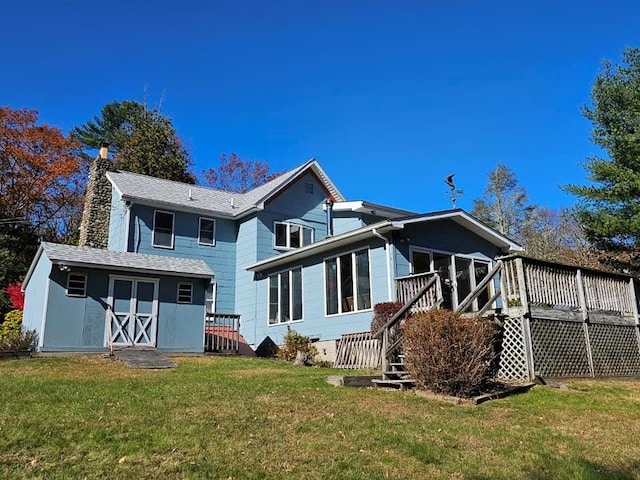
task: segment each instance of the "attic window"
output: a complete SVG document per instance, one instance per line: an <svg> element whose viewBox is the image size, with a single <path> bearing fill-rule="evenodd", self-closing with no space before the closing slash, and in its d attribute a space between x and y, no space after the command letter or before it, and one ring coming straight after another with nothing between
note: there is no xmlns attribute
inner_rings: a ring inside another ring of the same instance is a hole
<svg viewBox="0 0 640 480"><path fill-rule="evenodd" d="M305 193L308 194L313 194L314 192L314 184L312 183L307 182L306 184L305 182Z"/></svg>

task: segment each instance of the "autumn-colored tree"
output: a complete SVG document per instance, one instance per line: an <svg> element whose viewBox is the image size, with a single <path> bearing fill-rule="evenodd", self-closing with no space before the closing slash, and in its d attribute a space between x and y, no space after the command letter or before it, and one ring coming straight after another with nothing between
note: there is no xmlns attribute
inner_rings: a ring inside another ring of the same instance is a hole
<svg viewBox="0 0 640 480"><path fill-rule="evenodd" d="M81 201L82 190L85 182L81 175L82 169L78 154L79 144L64 135L59 128L37 123L38 119L38 112L34 110L16 109L6 106L0 108L0 221L4 226L22 224L30 225L37 233L54 235L66 229L73 216L77 214Z"/></svg>
<svg viewBox="0 0 640 480"><path fill-rule="evenodd" d="M22 286L21 282L9 284L4 290L8 296L12 305L15 309L24 310L24 292L22 292L21 287Z"/></svg>
<svg viewBox="0 0 640 480"><path fill-rule="evenodd" d="M280 175L280 173L269 173L269 163L265 161L253 161L241 159L237 154L232 152L228 157L224 152L220 155L219 160L220 164L218 168L210 168L202 172L203 176L212 187L222 190L240 193L244 193L260 186L270 181Z"/></svg>
<svg viewBox="0 0 640 480"><path fill-rule="evenodd" d="M98 149L102 142L109 143L115 167L123 170L186 183L195 183L195 177L189 170L191 162L188 152L169 118L162 114L158 108L148 108L146 104L130 100L121 102L115 101L104 106L99 114L84 124L73 129L70 134L82 143L83 148L90 150ZM84 154L85 160L90 160L92 156Z"/></svg>

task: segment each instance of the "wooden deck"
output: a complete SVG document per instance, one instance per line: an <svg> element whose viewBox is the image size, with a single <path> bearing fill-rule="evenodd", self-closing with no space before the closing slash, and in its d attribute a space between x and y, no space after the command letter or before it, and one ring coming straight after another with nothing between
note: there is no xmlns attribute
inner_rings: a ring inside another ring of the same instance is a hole
<svg viewBox="0 0 640 480"><path fill-rule="evenodd" d="M467 297L459 302L456 311L491 317L499 318L503 328L500 377L510 380L528 380L537 375L553 377L583 376L587 377L640 375L640 325L638 313L638 281L631 276L553 263L513 254L498 260L494 267ZM440 307L443 302L443 289L437 272L396 278L397 297L405 306L373 337L381 339L383 352L383 372L397 359L402 347L402 339L398 324L407 313L417 313ZM491 285L492 296L487 299L487 285Z"/></svg>

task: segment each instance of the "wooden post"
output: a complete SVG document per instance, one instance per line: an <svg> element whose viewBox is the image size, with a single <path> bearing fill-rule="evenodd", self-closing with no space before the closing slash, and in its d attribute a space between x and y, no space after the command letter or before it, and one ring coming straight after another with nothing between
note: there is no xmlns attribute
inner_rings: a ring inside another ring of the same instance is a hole
<svg viewBox="0 0 640 480"><path fill-rule="evenodd" d="M530 311L528 301L528 293L523 259L520 257L514 260L516 267L522 313L521 315L526 359L527 361L529 378L532 379L535 377L535 366L534 362L530 323Z"/></svg>
<svg viewBox="0 0 640 480"><path fill-rule="evenodd" d="M383 379L388 379L386 373L386 372L390 370L389 366L388 353L387 351L388 347L388 341L389 329L386 327L383 333L382 344L382 356L383 354L382 363Z"/></svg>
<svg viewBox="0 0 640 480"><path fill-rule="evenodd" d="M583 321L583 327L587 357L592 378L595 377L595 372L591 347L588 324L589 316L586 301L583 278L582 277L582 270L578 268L576 271L576 282L578 291L578 295Z"/></svg>
<svg viewBox="0 0 640 480"><path fill-rule="evenodd" d="M638 306L634 281L634 278L629 278L629 287L631 296L632 304L632 311L635 321L636 331L636 335L638 343L638 348L640 353L640 320L638 312Z"/></svg>

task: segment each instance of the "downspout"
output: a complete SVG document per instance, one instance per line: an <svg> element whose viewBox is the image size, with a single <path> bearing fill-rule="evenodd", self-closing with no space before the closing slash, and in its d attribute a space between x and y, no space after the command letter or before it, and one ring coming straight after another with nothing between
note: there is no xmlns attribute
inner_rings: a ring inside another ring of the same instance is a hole
<svg viewBox="0 0 640 480"><path fill-rule="evenodd" d="M333 227L333 202L330 200L328 198L324 205L325 207L326 214L327 232L327 237L332 237L334 232Z"/></svg>
<svg viewBox="0 0 640 480"><path fill-rule="evenodd" d="M391 260L390 243L388 239L384 236L378 232L376 228L372 228L372 234L385 242L385 246L387 269L387 278L388 300L389 302L393 301L392 290Z"/></svg>

